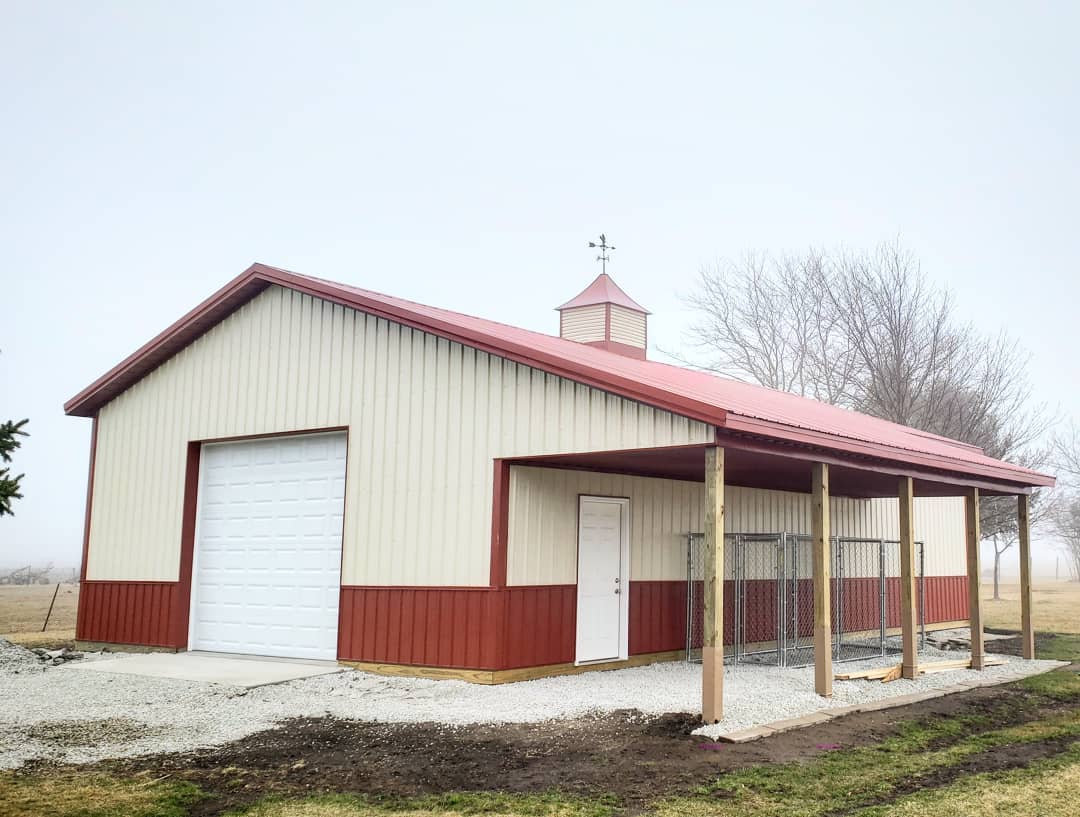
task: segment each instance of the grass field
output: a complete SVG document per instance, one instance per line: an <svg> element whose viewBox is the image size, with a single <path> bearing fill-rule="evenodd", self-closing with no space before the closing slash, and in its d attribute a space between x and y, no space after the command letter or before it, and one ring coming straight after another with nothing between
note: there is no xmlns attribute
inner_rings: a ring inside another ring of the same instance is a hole
<svg viewBox="0 0 1080 817"><path fill-rule="evenodd" d="M1036 631L1075 634L1080 634L1080 582L1043 582L1032 585L1034 625ZM993 600L993 585L984 584L982 590L984 623L986 627L997 629L1020 630L1020 584L1002 584L1000 588L1002 598L997 601Z"/></svg>
<svg viewBox="0 0 1080 817"><path fill-rule="evenodd" d="M59 645L74 640L79 585L62 583L46 631L41 632L56 586L52 585L0 586L0 636L24 645L53 644Z"/></svg>

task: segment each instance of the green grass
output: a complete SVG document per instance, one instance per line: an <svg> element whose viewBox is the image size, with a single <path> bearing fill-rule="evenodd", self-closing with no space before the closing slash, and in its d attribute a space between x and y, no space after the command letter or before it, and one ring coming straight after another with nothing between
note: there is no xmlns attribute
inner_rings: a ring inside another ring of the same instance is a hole
<svg viewBox="0 0 1080 817"><path fill-rule="evenodd" d="M1016 817L1072 817L1076 810L1076 800L1080 793L1080 744L1076 744L1060 756L1036 764L1030 767L1003 772L967 776L944 788L916 793L888 805L869 808L859 812L859 817L961 817L965 815L1010 815Z"/></svg>
<svg viewBox="0 0 1080 817"><path fill-rule="evenodd" d="M380 798L349 795L328 795L299 799L269 798L245 810L231 813L230 817L443 817L462 815L485 815L489 817L608 817L615 812L615 798L577 798L555 792L539 794L510 794L487 792L460 793L414 798Z"/></svg>
<svg viewBox="0 0 1080 817"><path fill-rule="evenodd" d="M4 771L0 776L0 817L39 817L44 814L53 817L186 817L191 806L203 797L197 786L184 782L156 780L143 776L122 780L105 774L63 773L27 774Z"/></svg>
<svg viewBox="0 0 1080 817"><path fill-rule="evenodd" d="M1063 661L1080 662L1080 635L1056 633L1038 645L1037 658Z"/></svg>
<svg viewBox="0 0 1080 817"><path fill-rule="evenodd" d="M1062 739L1080 741L1080 715L1074 712L1003 728L994 728L994 713L903 723L897 735L873 746L830 752L810 762L765 765L734 772L701 789L695 796L669 799L657 805L658 815L742 815L750 812L775 817L811 817L842 811L862 815L939 813L916 810L942 799L970 795L971 777L960 774L956 782L934 791L903 793L914 782L949 769L960 770L982 753L1008 745ZM1057 671L1021 682L1029 694L1021 704L1031 709L1061 701L1080 702L1080 675ZM1024 772L1035 776L1080 762L1080 750L1071 750L1064 756L1037 763ZM1019 772L1010 784L1013 792L1023 783L1023 774ZM1070 772L1060 779L1071 785L1074 780ZM972 812L952 810L951 817ZM886 806L872 806L878 801L889 801ZM902 805L908 811L896 811Z"/></svg>

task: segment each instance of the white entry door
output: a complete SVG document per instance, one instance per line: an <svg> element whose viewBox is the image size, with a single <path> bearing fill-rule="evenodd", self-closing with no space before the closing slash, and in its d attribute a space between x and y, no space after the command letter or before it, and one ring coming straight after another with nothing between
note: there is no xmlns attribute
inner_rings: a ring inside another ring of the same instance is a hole
<svg viewBox="0 0 1080 817"><path fill-rule="evenodd" d="M579 509L576 664L624 659L628 657L628 621L629 499L581 496Z"/></svg>
<svg viewBox="0 0 1080 817"><path fill-rule="evenodd" d="M336 659L347 436L343 433L285 436L202 446L196 542L194 555L189 649L260 655L331 660Z"/></svg>

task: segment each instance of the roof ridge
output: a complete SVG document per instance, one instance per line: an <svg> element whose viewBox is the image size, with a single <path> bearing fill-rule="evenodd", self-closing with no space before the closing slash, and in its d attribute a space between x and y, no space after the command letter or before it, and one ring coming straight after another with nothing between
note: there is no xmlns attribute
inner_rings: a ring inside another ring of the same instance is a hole
<svg viewBox="0 0 1080 817"><path fill-rule="evenodd" d="M1053 478L1028 468L992 458L976 447L846 408L707 371L660 361L631 358L553 335L369 290L257 262L70 399L64 406L66 413L91 417L107 403L270 286L289 288L418 329L641 403L723 429L770 439L786 444L807 445L857 458L869 457L978 478L979 474L1009 486L1052 485Z"/></svg>

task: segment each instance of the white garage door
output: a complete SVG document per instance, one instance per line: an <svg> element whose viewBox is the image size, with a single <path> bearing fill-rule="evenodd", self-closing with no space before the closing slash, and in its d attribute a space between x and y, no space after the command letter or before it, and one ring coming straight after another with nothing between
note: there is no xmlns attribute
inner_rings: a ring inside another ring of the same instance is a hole
<svg viewBox="0 0 1080 817"><path fill-rule="evenodd" d="M343 433L279 437L202 446L197 536L193 567L190 649L316 659L336 659L347 436Z"/></svg>

